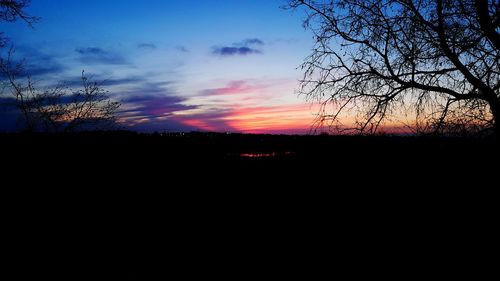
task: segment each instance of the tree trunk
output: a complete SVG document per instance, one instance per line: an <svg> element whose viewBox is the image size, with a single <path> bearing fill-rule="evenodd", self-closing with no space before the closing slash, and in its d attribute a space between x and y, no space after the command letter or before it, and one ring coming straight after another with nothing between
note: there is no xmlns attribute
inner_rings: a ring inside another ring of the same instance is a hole
<svg viewBox="0 0 500 281"><path fill-rule="evenodd" d="M495 98L494 100L489 102L491 111L493 115L494 121L494 131L495 137L498 143L500 143L500 98Z"/></svg>

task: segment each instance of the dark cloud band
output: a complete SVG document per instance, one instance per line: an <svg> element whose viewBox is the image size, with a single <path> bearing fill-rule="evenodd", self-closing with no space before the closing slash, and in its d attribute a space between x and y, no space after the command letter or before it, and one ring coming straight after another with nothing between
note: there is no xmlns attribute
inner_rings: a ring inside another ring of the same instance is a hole
<svg viewBox="0 0 500 281"><path fill-rule="evenodd" d="M128 64L127 60L122 56L118 54L99 48L95 47L88 47L86 48L78 48L75 50L80 56L79 60L84 63L89 64L102 64L119 65Z"/></svg>
<svg viewBox="0 0 500 281"><path fill-rule="evenodd" d="M244 55L242 56L253 54L262 54L262 51L255 49L247 47L214 47L213 52L213 54L223 56L227 56Z"/></svg>
<svg viewBox="0 0 500 281"><path fill-rule="evenodd" d="M220 56L234 56L238 55L243 56L255 54L261 54L264 52L261 50L256 48L255 46L262 46L265 44L263 40L256 38L249 38L232 44L232 46L219 46L213 47L212 54Z"/></svg>

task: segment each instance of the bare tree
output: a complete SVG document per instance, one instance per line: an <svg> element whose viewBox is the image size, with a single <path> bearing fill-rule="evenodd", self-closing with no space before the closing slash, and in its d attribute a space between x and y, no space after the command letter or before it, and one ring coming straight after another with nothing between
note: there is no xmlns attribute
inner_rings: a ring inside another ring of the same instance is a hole
<svg viewBox="0 0 500 281"><path fill-rule="evenodd" d="M443 132L454 130L481 132L492 131L500 137L500 45L500 1L496 0L290 0L289 6L293 8L304 7L308 14L304 24L314 32L316 43L311 54L302 65L304 75L301 85L301 93L321 102L322 108L318 116L318 124L327 124L340 130L353 130L366 133L375 132L385 123L404 120L410 127L426 131ZM344 116L353 117L352 127L341 122Z"/></svg>
<svg viewBox="0 0 500 281"><path fill-rule="evenodd" d="M27 109L26 102L25 87L21 84L16 81L16 77L23 73L23 61L15 62L13 60L13 55L15 51L13 47L10 47L5 56L6 57L0 56L0 81L2 86L0 92L0 96L14 97L15 101L14 102L16 106L21 110L24 118L25 130L28 131L33 131L34 125L31 119L31 115L25 110ZM29 79L29 85L31 88L31 79Z"/></svg>
<svg viewBox="0 0 500 281"><path fill-rule="evenodd" d="M21 112L25 122L25 131L32 131L55 132L68 132L82 130L103 130L113 128L116 123L116 113L120 103L110 99L107 91L104 90L100 84L92 81L87 77L83 71L81 78L82 88L77 90L71 89L62 85L43 90L37 89L31 79L27 77L27 82L23 84L17 81L16 77L22 70L22 64L11 65L10 60L0 64L0 71L7 80L17 105Z"/></svg>
<svg viewBox="0 0 500 281"><path fill-rule="evenodd" d="M36 20L37 22L38 18L30 15L25 12L26 7L30 6L30 0L0 0L0 21L13 22L19 19L26 22L30 27ZM4 37L2 32L0 32L0 47L4 47L6 43L7 39Z"/></svg>
<svg viewBox="0 0 500 281"><path fill-rule="evenodd" d="M0 0L0 20L5 21L12 22L18 19L24 20L29 24L31 24L38 19L37 18L26 13L24 9L30 5L30 0Z"/></svg>

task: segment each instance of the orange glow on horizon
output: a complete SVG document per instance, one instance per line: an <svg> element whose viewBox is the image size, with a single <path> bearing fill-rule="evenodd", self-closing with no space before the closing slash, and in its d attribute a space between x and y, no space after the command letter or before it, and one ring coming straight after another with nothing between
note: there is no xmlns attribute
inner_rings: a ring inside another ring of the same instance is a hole
<svg viewBox="0 0 500 281"><path fill-rule="evenodd" d="M300 104L257 106L250 106L248 107L235 105L233 110L217 112L208 112L200 111L196 113L181 115L177 115L177 121L202 131L217 132L232 132L258 134L308 134L315 131L315 119L319 111L319 105L307 103L298 103ZM410 134L415 132L411 128L412 126L405 125L401 122L389 121L379 127L378 133L385 134ZM355 123L353 117L346 117L339 128L353 128ZM329 125L324 123L324 127L315 133L326 132L334 133L335 128L327 126ZM338 133L347 134L359 132L346 130Z"/></svg>
<svg viewBox="0 0 500 281"><path fill-rule="evenodd" d="M186 120L182 121L184 124L200 129L200 130L212 132L221 131L221 128L217 128L213 126L202 120L190 119L191 120Z"/></svg>
<svg viewBox="0 0 500 281"><path fill-rule="evenodd" d="M275 132L304 133L311 127L314 117L314 115L310 105L306 104L294 104L296 105L273 106L267 106L243 108L236 110L231 117L229 124L234 127L244 132L251 133L271 133Z"/></svg>
<svg viewBox="0 0 500 281"><path fill-rule="evenodd" d="M314 109L308 104L294 104L292 105L264 106L252 107L241 107L228 112L226 116L217 116L212 119L204 115L197 116L195 115L191 116L187 115L182 118L181 122L185 124L199 129L205 131L231 131L247 133L305 133L310 129L314 119ZM222 128L225 124L228 128Z"/></svg>

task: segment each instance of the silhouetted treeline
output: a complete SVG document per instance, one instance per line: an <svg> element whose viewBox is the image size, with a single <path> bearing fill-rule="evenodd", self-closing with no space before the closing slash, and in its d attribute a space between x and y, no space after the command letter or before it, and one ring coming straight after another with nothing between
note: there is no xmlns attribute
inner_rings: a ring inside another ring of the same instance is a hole
<svg viewBox="0 0 500 281"><path fill-rule="evenodd" d="M163 133L143 134L127 131L111 131L107 132L85 132L65 134L1 134L0 138L1 146L11 148L5 153L13 153L14 158L25 159L29 158L40 159L60 159L60 157L76 157L82 160L100 159L110 164L122 159L133 162L135 157L157 159L167 165L172 164L172 160L195 164L199 161L245 162L279 162L284 165L294 162L306 169L308 164L301 161L317 161L317 169L340 166L347 163L363 165L363 163L379 163L392 160L408 164L420 162L425 165L436 165L440 162L444 163L458 159L474 161L478 158L488 159L497 149L497 144L493 139L471 138L404 136L354 136L302 135L265 135L243 134L209 133L194 132L188 133ZM468 166L474 166L472 161Z"/></svg>

